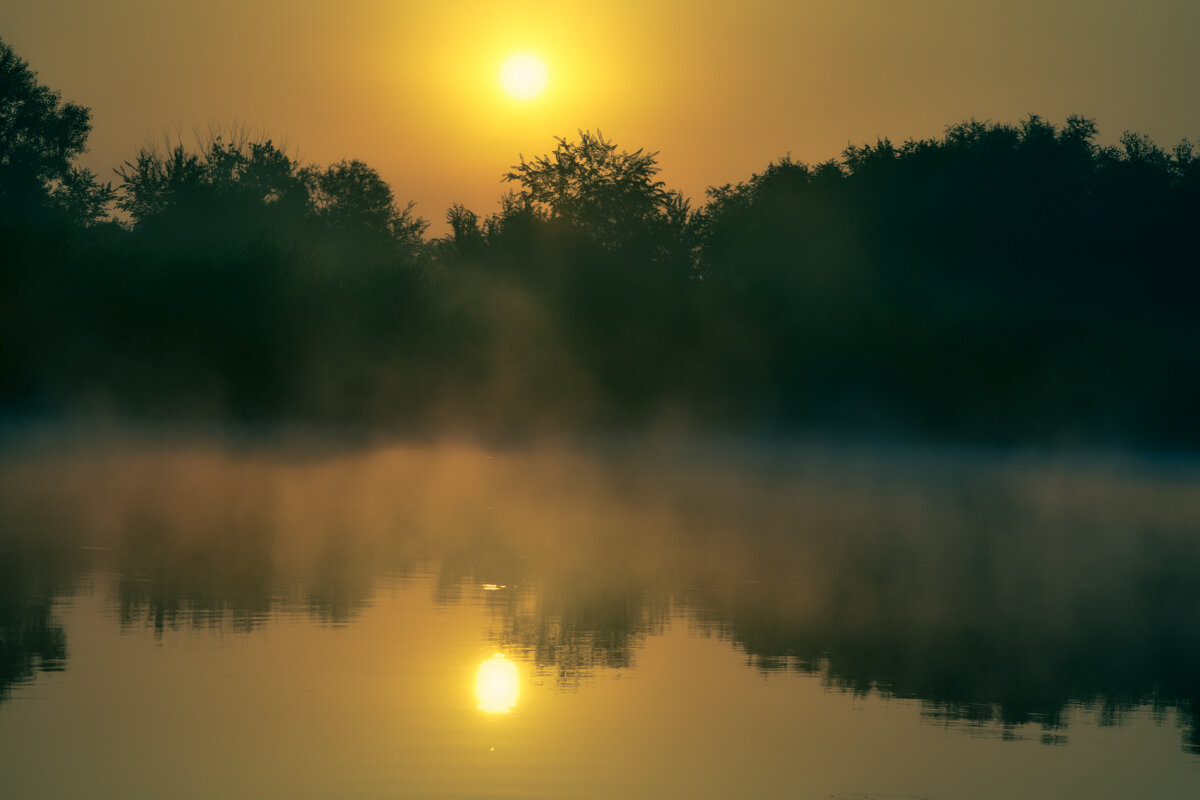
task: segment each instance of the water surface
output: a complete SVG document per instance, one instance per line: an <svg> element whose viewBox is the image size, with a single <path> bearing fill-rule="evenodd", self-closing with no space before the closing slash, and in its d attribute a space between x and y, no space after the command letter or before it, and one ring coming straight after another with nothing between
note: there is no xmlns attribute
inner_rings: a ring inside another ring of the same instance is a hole
<svg viewBox="0 0 1200 800"><path fill-rule="evenodd" d="M1193 463L1128 457L702 444L488 449L462 445L322 448L191 440L10 443L0 469L0 786L5 797L842 797L1194 797L1200 790L1200 472Z"/></svg>

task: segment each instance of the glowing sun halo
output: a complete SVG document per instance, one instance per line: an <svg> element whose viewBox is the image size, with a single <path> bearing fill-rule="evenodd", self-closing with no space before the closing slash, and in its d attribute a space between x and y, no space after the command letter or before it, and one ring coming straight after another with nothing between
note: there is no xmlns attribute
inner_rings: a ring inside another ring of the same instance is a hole
<svg viewBox="0 0 1200 800"><path fill-rule="evenodd" d="M496 654L491 659L487 659L481 663L477 671L476 690L478 701L478 709L490 713L508 713L516 705L519 694L519 677L517 668L513 662L505 659L502 654Z"/></svg>
<svg viewBox="0 0 1200 800"><path fill-rule="evenodd" d="M535 56L527 53L522 53L510 57L503 65L500 72L500 83L508 94L519 100L529 100L540 94L547 84L548 74L545 66L541 60Z"/></svg>

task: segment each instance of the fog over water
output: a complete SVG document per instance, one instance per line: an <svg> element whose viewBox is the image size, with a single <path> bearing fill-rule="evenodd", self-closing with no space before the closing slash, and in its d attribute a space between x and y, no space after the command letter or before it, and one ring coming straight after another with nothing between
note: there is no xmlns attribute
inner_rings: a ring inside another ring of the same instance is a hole
<svg viewBox="0 0 1200 800"><path fill-rule="evenodd" d="M186 437L9 443L0 476L4 580L4 697L46 670L71 670L71 642L57 621L57 607L99 575L112 577L106 605L124 631L148 627L160 636L195 627L231 632L258 631L281 613L351 627L393 581L428 575L437 603L454 605L484 586L497 646L553 672L564 686L606 669L636 667L639 649L677 618L730 643L758 671L790 670L817 675L831 688L921 701L927 716L1014 727L1036 722L1052 733L1068 726L1072 705L1095 706L1108 723L1141 706L1180 713L1182 747L1195 752L1200 665L1200 590L1193 578L1200 556L1200 470L1191 462L1092 454L1088 458L1014 452L704 442L598 442L591 445L491 448L464 443L361 445L243 443Z"/></svg>

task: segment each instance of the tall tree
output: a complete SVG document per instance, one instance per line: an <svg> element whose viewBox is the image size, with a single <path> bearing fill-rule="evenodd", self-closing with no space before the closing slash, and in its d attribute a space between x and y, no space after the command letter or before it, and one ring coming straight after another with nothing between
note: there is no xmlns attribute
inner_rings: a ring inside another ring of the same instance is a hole
<svg viewBox="0 0 1200 800"><path fill-rule="evenodd" d="M523 157L505 176L505 180L520 183L519 197L545 213L549 219L564 222L577 227L597 242L611 248L618 248L660 234L664 228L680 228L687 220L687 204L678 192L668 190L656 177L659 170L655 153L646 153L643 148L632 152L621 150L600 133L580 130L578 143L557 136L557 146L551 154L527 160Z"/></svg>
<svg viewBox="0 0 1200 800"><path fill-rule="evenodd" d="M91 172L72 163L85 149L90 127L90 109L72 102L62 103L60 94L39 83L35 71L0 39L0 215L8 225L25 225L49 222L64 216L84 224L96 221L104 215L112 195L110 186L98 184Z"/></svg>

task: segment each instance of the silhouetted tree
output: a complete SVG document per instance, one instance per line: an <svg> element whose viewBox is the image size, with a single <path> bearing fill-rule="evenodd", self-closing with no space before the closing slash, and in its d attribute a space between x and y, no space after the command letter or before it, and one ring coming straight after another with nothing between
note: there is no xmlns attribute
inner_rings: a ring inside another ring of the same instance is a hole
<svg viewBox="0 0 1200 800"><path fill-rule="evenodd" d="M604 138L600 132L580 131L578 143L559 137L553 153L527 160L523 157L504 178L520 185L516 197L551 223L564 224L584 235L590 244L618 254L623 261L654 262L660 269L673 269L686 279L690 252L685 241L690 207L679 192L670 190L655 177L659 171L655 153L619 150L616 144Z"/></svg>
<svg viewBox="0 0 1200 800"><path fill-rule="evenodd" d="M321 221L332 228L352 234L391 238L399 248L411 253L420 247L426 223L412 214L413 202L402 208L396 204L390 187L373 168L359 160L344 160L323 170L311 169L309 175L313 208Z"/></svg>
<svg viewBox="0 0 1200 800"><path fill-rule="evenodd" d="M693 323L689 313L693 259L689 205L683 197L659 181L656 153L623 150L600 134L580 130L578 143L559 137L553 153L519 162L504 178L519 185L497 219L486 223L489 242L496 242L502 250L515 243L520 253L533 255L533 281L551 290L546 300L560 314L572 346L609 396L607 403L622 417L637 417L652 410L665 397L681 391L685 363L677 357Z"/></svg>
<svg viewBox="0 0 1200 800"><path fill-rule="evenodd" d="M90 127L90 110L73 102L62 103L60 94L38 83L28 63L18 57L9 45L0 40L0 219L3 226L45 224L60 216L77 223L90 224L104 217L112 195L110 186L99 184L91 171L76 166L73 162L85 149Z"/></svg>
<svg viewBox="0 0 1200 800"><path fill-rule="evenodd" d="M513 165L499 211L484 218L459 205L448 210L449 237L427 244L424 223L366 163L349 159L324 167L304 164L271 141L239 132L213 136L199 147L144 148L118 170L121 224L101 225L112 190L72 164L88 135L88 112L38 84L28 66L0 43L0 402L6 408L63 410L86 398L105 397L131 413L218 414L420 423L450 413L461 423L520 429L545 416L563 424L641 425L666 414L702 425L997 439L1108 438L1165 444L1200 441L1200 323L1193 308L1200 284L1194 225L1200 210L1200 159L1186 140L1168 151L1135 132L1102 147L1094 120L1073 116L1059 127L1033 114L1013 125L966 119L936 138L849 145L838 158L811 165L785 157L739 183L712 188L697 211L661 181L655 152L623 150L596 131L556 140L553 152Z"/></svg>
<svg viewBox="0 0 1200 800"><path fill-rule="evenodd" d="M454 247L457 255L463 258L477 258L484 244L484 239L478 215L461 204L455 204L447 211L446 220L451 229L451 235L449 241Z"/></svg>
<svg viewBox="0 0 1200 800"><path fill-rule="evenodd" d="M559 220L579 226L598 242L611 246L621 243L641 228L669 215L681 202L677 194L667 190L662 182L653 179L658 171L654 153L618 151L617 145L604 139L601 132L580 131L578 144L558 136L557 146L551 154L528 160L524 158L504 178L520 184L520 197L545 211L551 220Z"/></svg>
<svg viewBox="0 0 1200 800"><path fill-rule="evenodd" d="M117 170L120 180L118 206L130 216L135 227L146 233L160 233L180 245L193 246L200 240L211 242L253 240L279 227L301 229L311 200L303 167L270 140L254 141L244 132L236 132L228 139L219 133L197 152L191 152L179 142L164 153L153 147L142 148L133 161L128 161Z"/></svg>

